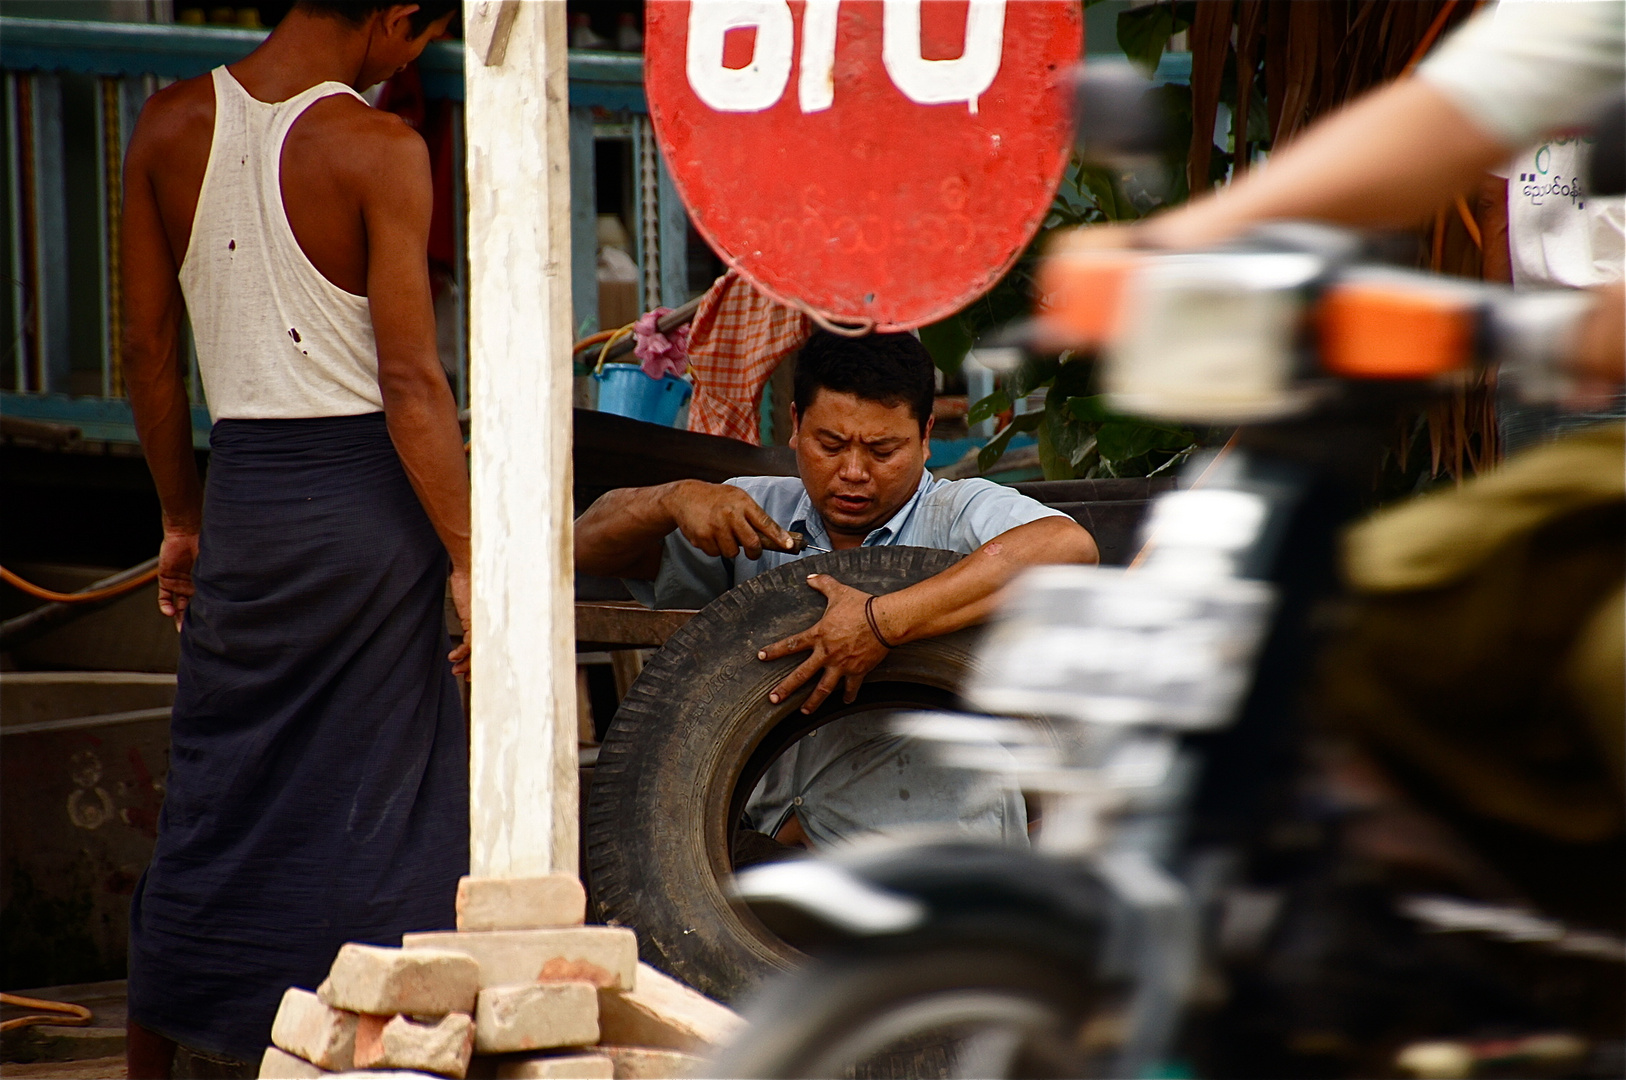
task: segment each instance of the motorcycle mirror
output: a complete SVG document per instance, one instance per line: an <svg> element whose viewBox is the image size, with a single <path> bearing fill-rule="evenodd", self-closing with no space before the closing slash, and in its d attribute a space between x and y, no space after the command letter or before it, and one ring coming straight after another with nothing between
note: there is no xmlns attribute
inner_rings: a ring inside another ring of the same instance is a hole
<svg viewBox="0 0 1626 1080"><path fill-rule="evenodd" d="M1168 152L1172 129L1170 119L1149 92L1154 84L1126 62L1090 61L1075 68L1074 86L1075 142L1085 157L1108 163L1159 157Z"/></svg>

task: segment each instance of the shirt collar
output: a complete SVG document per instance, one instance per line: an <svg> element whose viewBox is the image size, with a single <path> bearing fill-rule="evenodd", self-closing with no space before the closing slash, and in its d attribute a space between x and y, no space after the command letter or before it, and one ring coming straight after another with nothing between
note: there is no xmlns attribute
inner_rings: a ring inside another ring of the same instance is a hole
<svg viewBox="0 0 1626 1080"><path fill-rule="evenodd" d="M893 542L902 529L923 495L933 481L930 471L923 468L921 478L909 500L884 523L867 534L861 546L879 546ZM802 532L809 545L828 549L832 547L826 527L804 485L788 530Z"/></svg>

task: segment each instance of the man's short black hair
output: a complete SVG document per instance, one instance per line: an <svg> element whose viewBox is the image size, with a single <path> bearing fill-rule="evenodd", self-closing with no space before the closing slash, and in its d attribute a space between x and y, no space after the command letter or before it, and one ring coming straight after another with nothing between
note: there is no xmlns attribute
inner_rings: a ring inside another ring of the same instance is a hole
<svg viewBox="0 0 1626 1080"><path fill-rule="evenodd" d="M816 329L803 347L795 365L793 400L799 417L805 416L819 388L844 392L891 407L906 403L924 435L935 395L935 370L930 354L917 338L908 333L874 333L855 339Z"/></svg>
<svg viewBox="0 0 1626 1080"><path fill-rule="evenodd" d="M373 13L413 2L419 3L419 10L410 15L409 26L413 38L421 36L433 22L460 9L460 0L299 0L298 6L306 11L337 17L354 26L361 26Z"/></svg>

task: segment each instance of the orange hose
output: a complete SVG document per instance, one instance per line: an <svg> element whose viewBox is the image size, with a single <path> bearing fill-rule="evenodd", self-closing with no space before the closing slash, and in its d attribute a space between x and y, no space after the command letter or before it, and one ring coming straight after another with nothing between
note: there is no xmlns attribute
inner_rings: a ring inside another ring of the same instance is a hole
<svg viewBox="0 0 1626 1080"><path fill-rule="evenodd" d="M1458 0L1447 0L1423 36L1416 49L1401 73L1402 78L1410 74L1421 61L1438 37L1450 15L1457 5Z"/></svg>
<svg viewBox="0 0 1626 1080"><path fill-rule="evenodd" d="M72 1026L82 1026L90 1023L92 1016L91 1010L82 1005L37 999L6 993L0 993L0 1004L40 1010L59 1015L26 1015L6 1020L0 1024L0 1032L32 1025L45 1024Z"/></svg>
<svg viewBox="0 0 1626 1080"><path fill-rule="evenodd" d="M158 567L154 567L149 571L132 580L100 589L70 593L62 593L32 584L0 565L0 579L27 594L41 600L62 603L81 603L97 601L122 595L144 586L158 577Z"/></svg>
<svg viewBox="0 0 1626 1080"><path fill-rule="evenodd" d="M572 350L573 354L605 341L620 331L617 330L606 330L594 333L574 343Z"/></svg>
<svg viewBox="0 0 1626 1080"><path fill-rule="evenodd" d="M1458 215L1476 248L1483 250L1483 237L1479 226L1468 206L1464 197L1459 194L1454 201Z"/></svg>

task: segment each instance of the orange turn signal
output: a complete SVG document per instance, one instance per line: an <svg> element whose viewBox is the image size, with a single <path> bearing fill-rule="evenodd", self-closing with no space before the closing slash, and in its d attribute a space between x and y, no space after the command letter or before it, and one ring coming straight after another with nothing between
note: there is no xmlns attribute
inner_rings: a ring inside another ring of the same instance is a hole
<svg viewBox="0 0 1626 1080"><path fill-rule="evenodd" d="M1040 295L1040 319L1047 337L1059 345L1075 347L1092 347L1104 344L1116 335L1120 327L1127 283L1132 273L1144 263L1146 256L1135 251L1093 251L1059 252L1044 258L1039 269L1037 282Z"/></svg>
<svg viewBox="0 0 1626 1080"><path fill-rule="evenodd" d="M1331 374L1364 379L1429 379L1468 368L1474 336L1475 312L1471 303L1457 292L1434 291L1381 282L1346 282L1333 287L1320 303L1318 327L1323 365Z"/></svg>

